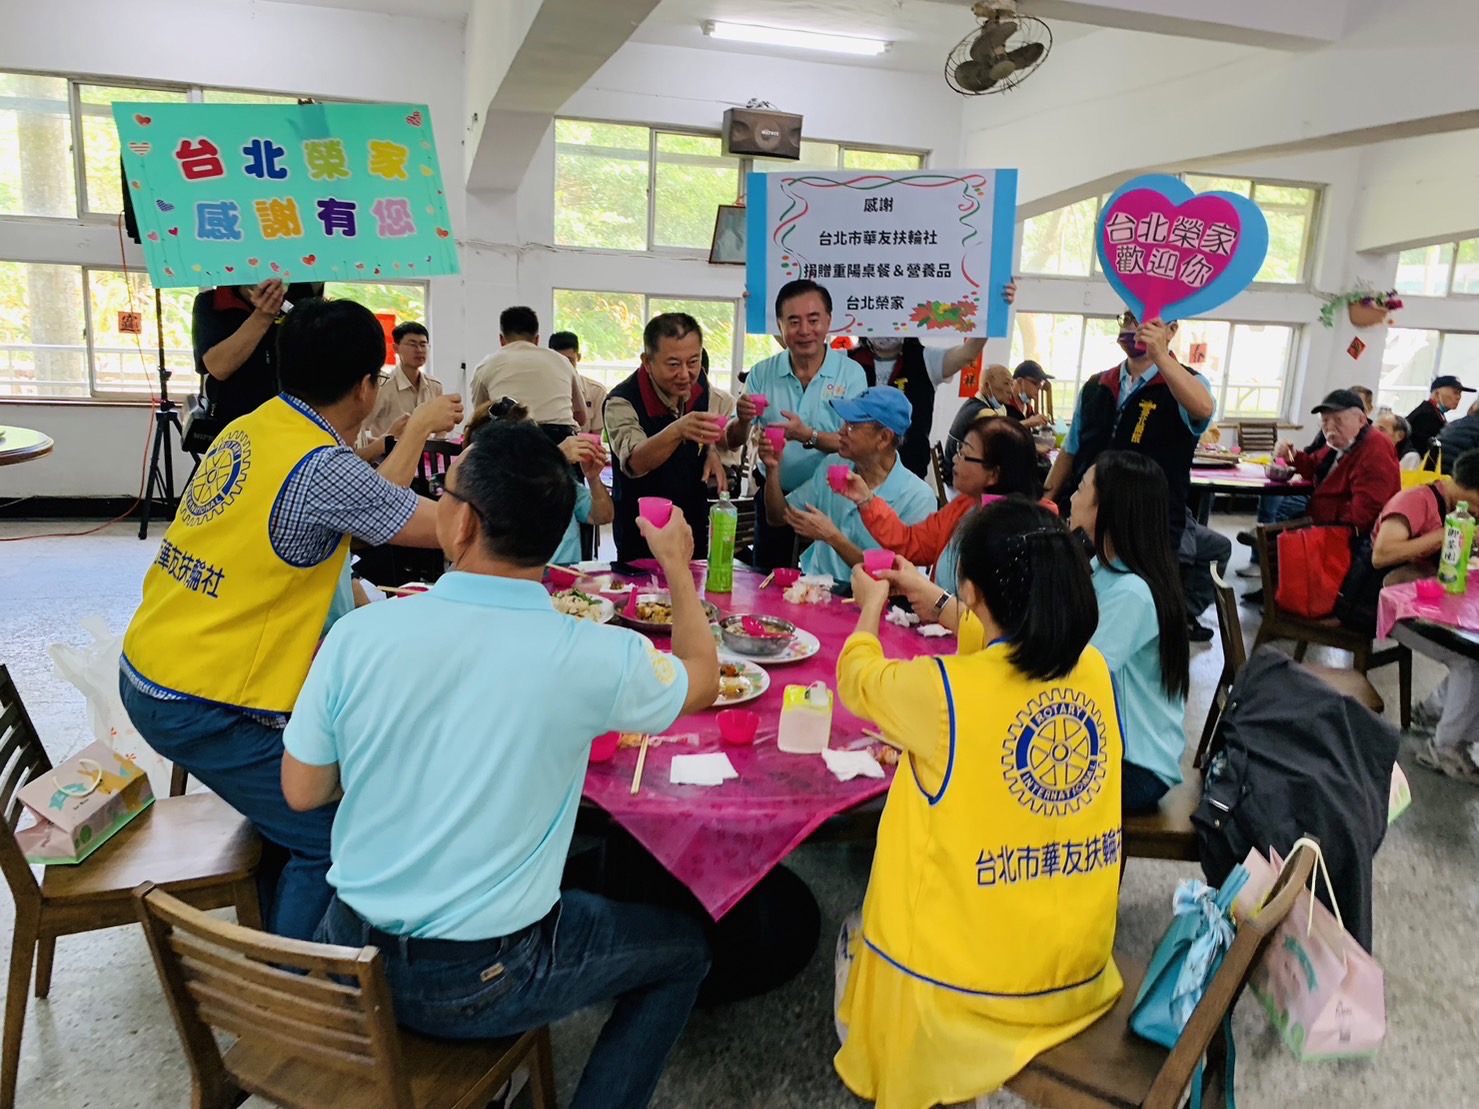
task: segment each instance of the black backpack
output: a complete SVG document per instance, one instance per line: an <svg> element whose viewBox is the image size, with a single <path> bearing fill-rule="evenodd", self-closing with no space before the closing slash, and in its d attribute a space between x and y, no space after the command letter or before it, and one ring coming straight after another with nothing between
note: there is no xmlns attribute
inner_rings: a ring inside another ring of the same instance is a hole
<svg viewBox="0 0 1479 1109"><path fill-rule="evenodd" d="M1334 615L1344 627L1374 636L1376 628L1380 593L1388 570L1375 568L1372 563L1374 535L1352 538L1352 562L1337 598ZM1438 502L1440 520L1448 513L1447 501L1437 483L1427 486Z"/></svg>

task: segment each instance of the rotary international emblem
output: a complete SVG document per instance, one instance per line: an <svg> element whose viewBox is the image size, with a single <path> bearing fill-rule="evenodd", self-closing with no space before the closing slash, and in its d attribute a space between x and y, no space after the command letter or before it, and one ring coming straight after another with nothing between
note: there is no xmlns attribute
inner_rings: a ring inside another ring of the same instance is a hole
<svg viewBox="0 0 1479 1109"><path fill-rule="evenodd" d="M187 526L196 526L216 517L239 496L251 465L250 439L241 429L225 433L217 438L187 486L182 502L183 520Z"/></svg>
<svg viewBox="0 0 1479 1109"><path fill-rule="evenodd" d="M1035 813L1057 816L1078 811L1098 794L1106 773L1103 719L1096 705L1083 694L1059 688L1038 696L1018 715L1003 744L1002 763L1007 785L1018 802Z"/></svg>

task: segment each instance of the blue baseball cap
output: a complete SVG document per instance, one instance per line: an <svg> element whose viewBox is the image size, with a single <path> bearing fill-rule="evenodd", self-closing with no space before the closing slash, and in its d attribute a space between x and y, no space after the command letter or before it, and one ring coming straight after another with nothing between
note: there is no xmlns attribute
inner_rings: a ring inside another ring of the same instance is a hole
<svg viewBox="0 0 1479 1109"><path fill-rule="evenodd" d="M842 419L850 423L875 422L902 437L908 432L912 421L912 404L900 389L890 386L875 386L854 397L833 399L830 404Z"/></svg>

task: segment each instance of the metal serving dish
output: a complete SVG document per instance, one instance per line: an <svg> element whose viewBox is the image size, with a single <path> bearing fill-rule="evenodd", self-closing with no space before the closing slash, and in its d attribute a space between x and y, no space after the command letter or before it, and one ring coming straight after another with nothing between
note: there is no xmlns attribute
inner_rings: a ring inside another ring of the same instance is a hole
<svg viewBox="0 0 1479 1109"><path fill-rule="evenodd" d="M769 657L781 654L791 643L796 631L795 625L772 616L753 614L752 618L760 623L770 635L757 636L746 633L743 628L744 615L733 614L719 622L721 637L726 647L738 654L754 657Z"/></svg>

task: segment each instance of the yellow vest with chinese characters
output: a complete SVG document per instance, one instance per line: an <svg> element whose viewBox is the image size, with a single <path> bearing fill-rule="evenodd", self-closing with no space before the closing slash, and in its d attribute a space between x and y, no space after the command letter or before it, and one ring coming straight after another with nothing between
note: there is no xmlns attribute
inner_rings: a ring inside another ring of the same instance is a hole
<svg viewBox="0 0 1479 1109"><path fill-rule="evenodd" d="M309 669L348 550L347 535L328 558L313 565L294 565L275 551L270 534L270 517L285 483L309 454L339 444L333 432L277 397L228 425L217 437L188 486L156 560L145 576L142 602L125 635L124 658L142 677L166 690L228 706L267 712L290 713Z"/></svg>
<svg viewBox="0 0 1479 1109"><path fill-rule="evenodd" d="M1122 740L1108 667L1099 653L1088 647L1071 675L1052 684L1029 679L1012 667L1004 644L968 655L938 659L952 733L949 765L937 794L926 794L906 760L900 763L886 804L863 915L864 940L880 957L917 979L971 995L989 1017L1016 1024L1058 1024L1107 1006L1123 987L1112 957L1120 873Z"/></svg>

